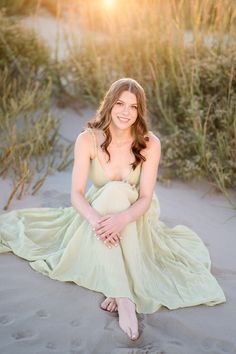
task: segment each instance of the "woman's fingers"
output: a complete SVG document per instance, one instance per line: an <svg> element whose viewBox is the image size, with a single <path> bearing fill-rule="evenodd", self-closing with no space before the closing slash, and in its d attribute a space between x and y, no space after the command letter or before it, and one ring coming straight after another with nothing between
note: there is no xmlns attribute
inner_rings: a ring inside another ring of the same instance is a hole
<svg viewBox="0 0 236 354"><path fill-rule="evenodd" d="M105 221L111 217L111 215L107 215L102 217L101 218L98 222L100 224Z"/></svg>
<svg viewBox="0 0 236 354"><path fill-rule="evenodd" d="M103 229L106 225L107 220L110 218L109 214L108 216L104 216L102 219L98 220L97 224L96 229L99 230Z"/></svg>
<svg viewBox="0 0 236 354"><path fill-rule="evenodd" d="M108 238L111 243L115 246L119 246L118 245L120 241L120 240L117 234L111 234Z"/></svg>
<svg viewBox="0 0 236 354"><path fill-rule="evenodd" d="M103 240L108 237L112 236L118 243L119 239L119 234L109 231L103 230L96 230L96 233L97 237L98 237Z"/></svg>
<svg viewBox="0 0 236 354"><path fill-rule="evenodd" d="M109 246L110 246L114 245L113 246L117 243L116 242L111 236L109 237L107 237L104 241L105 244Z"/></svg>
<svg viewBox="0 0 236 354"><path fill-rule="evenodd" d="M108 239L110 242L111 243L115 246L117 243L117 242L113 237L109 237Z"/></svg>
<svg viewBox="0 0 236 354"><path fill-rule="evenodd" d="M98 237L102 238L102 239L109 234L108 233L104 228L97 228L95 229L97 236L98 234Z"/></svg>
<svg viewBox="0 0 236 354"><path fill-rule="evenodd" d="M116 234L115 233L113 237L113 234L110 235L104 240L104 244L110 248L112 247L110 246L114 246L117 247L119 243L120 240L119 239L118 235Z"/></svg>
<svg viewBox="0 0 236 354"><path fill-rule="evenodd" d="M93 231L95 231L97 239L102 241L108 248L111 248L113 246L118 246L118 244L120 241L121 237L119 233L110 233L106 232L102 233L100 232L95 228L93 228Z"/></svg>
<svg viewBox="0 0 236 354"><path fill-rule="evenodd" d="M113 247L111 246L114 246L110 240L106 239L104 242L104 245L108 247L109 249Z"/></svg>
<svg viewBox="0 0 236 354"><path fill-rule="evenodd" d="M120 234L118 233L119 234L115 234L115 239L118 243L120 240Z"/></svg>

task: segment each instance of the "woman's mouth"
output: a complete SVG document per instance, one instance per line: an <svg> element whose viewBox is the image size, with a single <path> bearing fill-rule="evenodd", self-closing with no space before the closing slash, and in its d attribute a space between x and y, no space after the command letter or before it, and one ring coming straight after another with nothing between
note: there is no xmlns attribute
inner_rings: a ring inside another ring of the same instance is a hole
<svg viewBox="0 0 236 354"><path fill-rule="evenodd" d="M120 117L118 117L120 121L121 120L123 122L128 122L130 120L128 118Z"/></svg>

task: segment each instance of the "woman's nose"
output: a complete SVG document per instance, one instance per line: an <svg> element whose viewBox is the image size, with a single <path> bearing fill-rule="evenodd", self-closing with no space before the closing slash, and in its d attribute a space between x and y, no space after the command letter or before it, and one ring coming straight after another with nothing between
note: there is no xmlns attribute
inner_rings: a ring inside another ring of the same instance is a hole
<svg viewBox="0 0 236 354"><path fill-rule="evenodd" d="M129 107L126 105L124 105L123 110L124 115L125 114L129 114Z"/></svg>

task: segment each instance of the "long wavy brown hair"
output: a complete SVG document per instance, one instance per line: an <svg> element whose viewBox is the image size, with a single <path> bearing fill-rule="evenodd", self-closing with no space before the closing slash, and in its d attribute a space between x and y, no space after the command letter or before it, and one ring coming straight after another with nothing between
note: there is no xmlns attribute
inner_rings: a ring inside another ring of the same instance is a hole
<svg viewBox="0 0 236 354"><path fill-rule="evenodd" d="M147 159L139 152L147 147L146 142L150 140L147 135L149 123L147 115L146 101L146 97L145 93L143 89L139 83L133 79L129 78L122 78L112 83L111 87L109 89L105 95L96 113L95 118L87 123L87 127L92 128L102 129L106 136L105 141L101 145L102 150L106 152L109 158L108 161L110 161L110 154L107 149L112 140L111 134L109 128L111 121L111 111L115 103L117 102L123 91L128 91L132 93L136 96L137 102L137 113L138 111L137 119L131 127L131 133L134 138L134 140L131 146L132 151L135 157L135 161L131 164L133 170L141 163L142 163Z"/></svg>

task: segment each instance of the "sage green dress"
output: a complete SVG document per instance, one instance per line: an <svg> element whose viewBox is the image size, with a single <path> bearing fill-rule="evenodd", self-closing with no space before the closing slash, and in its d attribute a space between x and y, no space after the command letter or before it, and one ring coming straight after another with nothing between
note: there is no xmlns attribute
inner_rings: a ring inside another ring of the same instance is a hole
<svg viewBox="0 0 236 354"><path fill-rule="evenodd" d="M174 309L202 304L212 306L226 301L223 291L210 271L211 263L208 250L196 233L184 225L180 225L170 228L159 220L160 209L157 197L154 192L151 205L147 212L135 222L128 224L122 231L123 238L120 242L118 247L107 248L101 241L97 239L91 225L73 207L59 208L31 208L15 210L0 215L0 252L10 252L29 261L30 266L35 270L59 281L71 281L83 287L102 293L106 296L113 297L129 297L136 305L137 313L152 314L163 305L169 309ZM89 175L93 184L86 194L86 200L102 215L119 212L126 209L138 199L141 168L139 164L123 181L111 181L106 176L96 154L95 158L90 163ZM92 129L88 128L94 139L95 149L97 149L95 137Z"/></svg>

